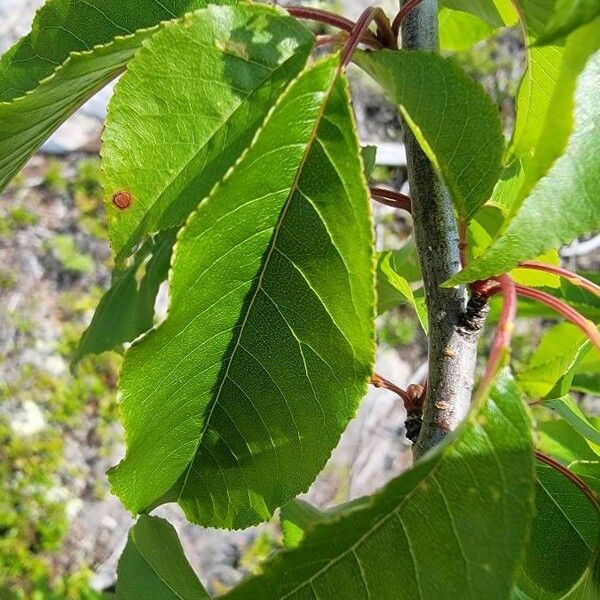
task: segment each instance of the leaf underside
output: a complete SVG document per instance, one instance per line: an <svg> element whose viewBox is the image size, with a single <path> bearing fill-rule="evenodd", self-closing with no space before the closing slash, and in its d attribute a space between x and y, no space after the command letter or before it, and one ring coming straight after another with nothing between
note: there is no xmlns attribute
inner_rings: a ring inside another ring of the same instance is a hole
<svg viewBox="0 0 600 600"><path fill-rule="evenodd" d="M157 517L142 515L130 530L126 546L120 558L117 571L118 577L116 596L117 600L206 600L210 598L187 561L175 530L168 522Z"/></svg>
<svg viewBox="0 0 600 600"><path fill-rule="evenodd" d="M171 307L166 321L127 351L121 379L122 411L127 433L127 457L109 474L114 492L136 513L163 501L178 500L191 521L219 527L244 527L268 518L273 510L306 489L323 466L365 392L372 371L374 347L374 277L370 207L344 78L338 75L337 55L304 71L285 93L245 156L192 215L178 237L170 279Z"/></svg>
<svg viewBox="0 0 600 600"><path fill-rule="evenodd" d="M392 51L384 50L380 52L359 52L354 56L357 64L382 85L391 98L400 105L400 110L426 153L439 170L449 190L459 216L468 221L479 207L487 201L499 176L504 143L498 110L481 86L473 81L453 62L432 53L416 51Z"/></svg>

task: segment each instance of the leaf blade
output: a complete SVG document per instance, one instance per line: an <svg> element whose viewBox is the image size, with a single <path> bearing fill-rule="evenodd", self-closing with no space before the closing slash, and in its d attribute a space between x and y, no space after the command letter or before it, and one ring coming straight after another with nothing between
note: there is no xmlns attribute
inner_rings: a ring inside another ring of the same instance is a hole
<svg viewBox="0 0 600 600"><path fill-rule="evenodd" d="M257 130L287 85L302 69L312 48L313 38L304 26L279 9L266 6L241 4L237 6L210 6L165 26L149 40L130 63L126 72L117 85L109 109L102 147L105 201L109 224L109 238L118 261L122 260L145 235L182 224L188 215L222 178L252 141ZM134 199L128 210L120 210L112 201L113 195L126 189Z"/></svg>
<svg viewBox="0 0 600 600"><path fill-rule="evenodd" d="M549 249L568 242L579 235L600 228L600 196L597 192L597 181L595 175L600 169L600 153L594 141L594 132L600 124L600 113L596 99L595 83L600 77L600 52L596 52L589 61L579 80L576 101L575 129L571 136L566 151L554 164L546 176L540 180L505 230L482 256L451 280L448 285L468 282L499 274L516 266L519 262L539 255Z"/></svg>
<svg viewBox="0 0 600 600"><path fill-rule="evenodd" d="M0 190L4 188L46 138L84 102L121 72L145 39L153 34L161 21L175 18L192 9L207 5L204 0L154 0L150 3L140 0L124 3L114 0L100 0L95 6L84 0L49 0L37 14L32 31L4 54L0 60L0 140Z"/></svg>
<svg viewBox="0 0 600 600"><path fill-rule="evenodd" d="M224 597L234 600L245 598L304 598L309 596L361 598L504 598L513 584L513 573L531 514L533 485L533 465L527 415L514 382L504 378L490 400L470 417L451 443L443 445L412 469L391 482L375 497L365 499L347 513L334 515L308 530L302 543L296 549L282 553L266 566L262 575L248 579ZM481 480L477 460L483 460L486 469L493 467L495 481L511 487L511 491L490 490ZM486 503L493 502L490 492L503 507L490 512ZM503 518L516 518L512 526L504 527ZM465 484L470 489L471 481L477 488L473 494L465 493ZM469 529L478 531L478 542L467 534ZM426 514L429 527L424 528L421 521ZM512 531L512 539L503 536L502 532ZM451 496L443 496L443 490L453 490ZM495 525L489 520L503 514ZM504 545L495 557L493 552ZM478 555L471 563L472 553Z"/></svg>
<svg viewBox="0 0 600 600"><path fill-rule="evenodd" d="M441 173L444 180L449 189L459 215L466 220L470 219L478 208L488 199L499 176L504 143L498 111L481 87L465 75L460 68L451 61L432 53L416 51L394 51L384 50L376 53L358 52L355 57L357 64L383 86L387 93L400 105L400 109L423 149ZM444 94L430 94L430 89L445 90ZM472 154L474 147L478 148L477 155Z"/></svg>
<svg viewBox="0 0 600 600"><path fill-rule="evenodd" d="M127 351L121 382L128 449L127 458L108 475L114 490L131 510L138 511L163 501L178 500L190 520L225 527L241 527L269 517L273 510L307 487L324 463L364 393L373 363L373 265L369 199L344 80L339 77L337 55L308 69L291 85L246 154L208 199L201 203L178 238L171 276L171 308L166 321ZM298 290L304 311L312 311L313 320L307 323L290 293ZM350 306L339 305L340 289L353 301ZM302 237L318 248L317 259Z"/></svg>
<svg viewBox="0 0 600 600"><path fill-rule="evenodd" d="M157 517L142 515L130 530L126 546L119 560L117 571L118 578L116 596L118 600L137 600L141 598L152 598L163 600L209 600L210 597L203 587L187 560L175 529L165 520Z"/></svg>

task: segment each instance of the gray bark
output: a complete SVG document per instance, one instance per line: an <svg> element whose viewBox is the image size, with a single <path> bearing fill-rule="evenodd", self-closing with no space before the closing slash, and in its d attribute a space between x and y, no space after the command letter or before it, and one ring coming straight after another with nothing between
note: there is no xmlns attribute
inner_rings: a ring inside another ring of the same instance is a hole
<svg viewBox="0 0 600 600"><path fill-rule="evenodd" d="M485 306L471 302L468 307L465 287L443 288L439 285L460 270L459 243L457 225L450 197L408 126L404 124L404 132L415 238L420 259L430 324L429 339L429 369L427 394L420 433L413 449L416 459L437 444L462 421L470 407L477 351L477 342L485 316ZM402 21L402 48L439 51L437 24L437 0L425 0ZM407 0L400 0L402 6ZM436 89L429 92L435 95Z"/></svg>

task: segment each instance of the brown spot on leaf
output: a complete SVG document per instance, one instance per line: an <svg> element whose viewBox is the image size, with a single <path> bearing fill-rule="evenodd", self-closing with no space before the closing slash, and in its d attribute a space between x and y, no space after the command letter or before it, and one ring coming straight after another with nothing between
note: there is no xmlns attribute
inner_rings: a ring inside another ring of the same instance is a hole
<svg viewBox="0 0 600 600"><path fill-rule="evenodd" d="M118 209L123 210L127 209L131 205L132 201L132 196L129 192L125 191L120 191L115 193L112 197L112 202Z"/></svg>

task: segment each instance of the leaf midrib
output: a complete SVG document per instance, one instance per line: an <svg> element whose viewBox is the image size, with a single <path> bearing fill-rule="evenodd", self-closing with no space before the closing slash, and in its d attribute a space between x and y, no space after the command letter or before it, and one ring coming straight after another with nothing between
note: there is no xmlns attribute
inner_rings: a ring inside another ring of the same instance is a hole
<svg viewBox="0 0 600 600"><path fill-rule="evenodd" d="M340 74L338 70L333 76L318 113L314 125L307 142L305 151L296 172L295 177L275 227L263 266L260 272L256 288L249 304L237 336L218 389L206 419L205 424L200 434L193 454L191 458L177 498L179 502L186 487L191 470L204 436L208 428L213 412L218 404L223 387L241 340L247 322L259 292L272 255L275 250L275 245L288 209L298 187L299 181L312 147L317 137L318 130L333 90Z"/></svg>

